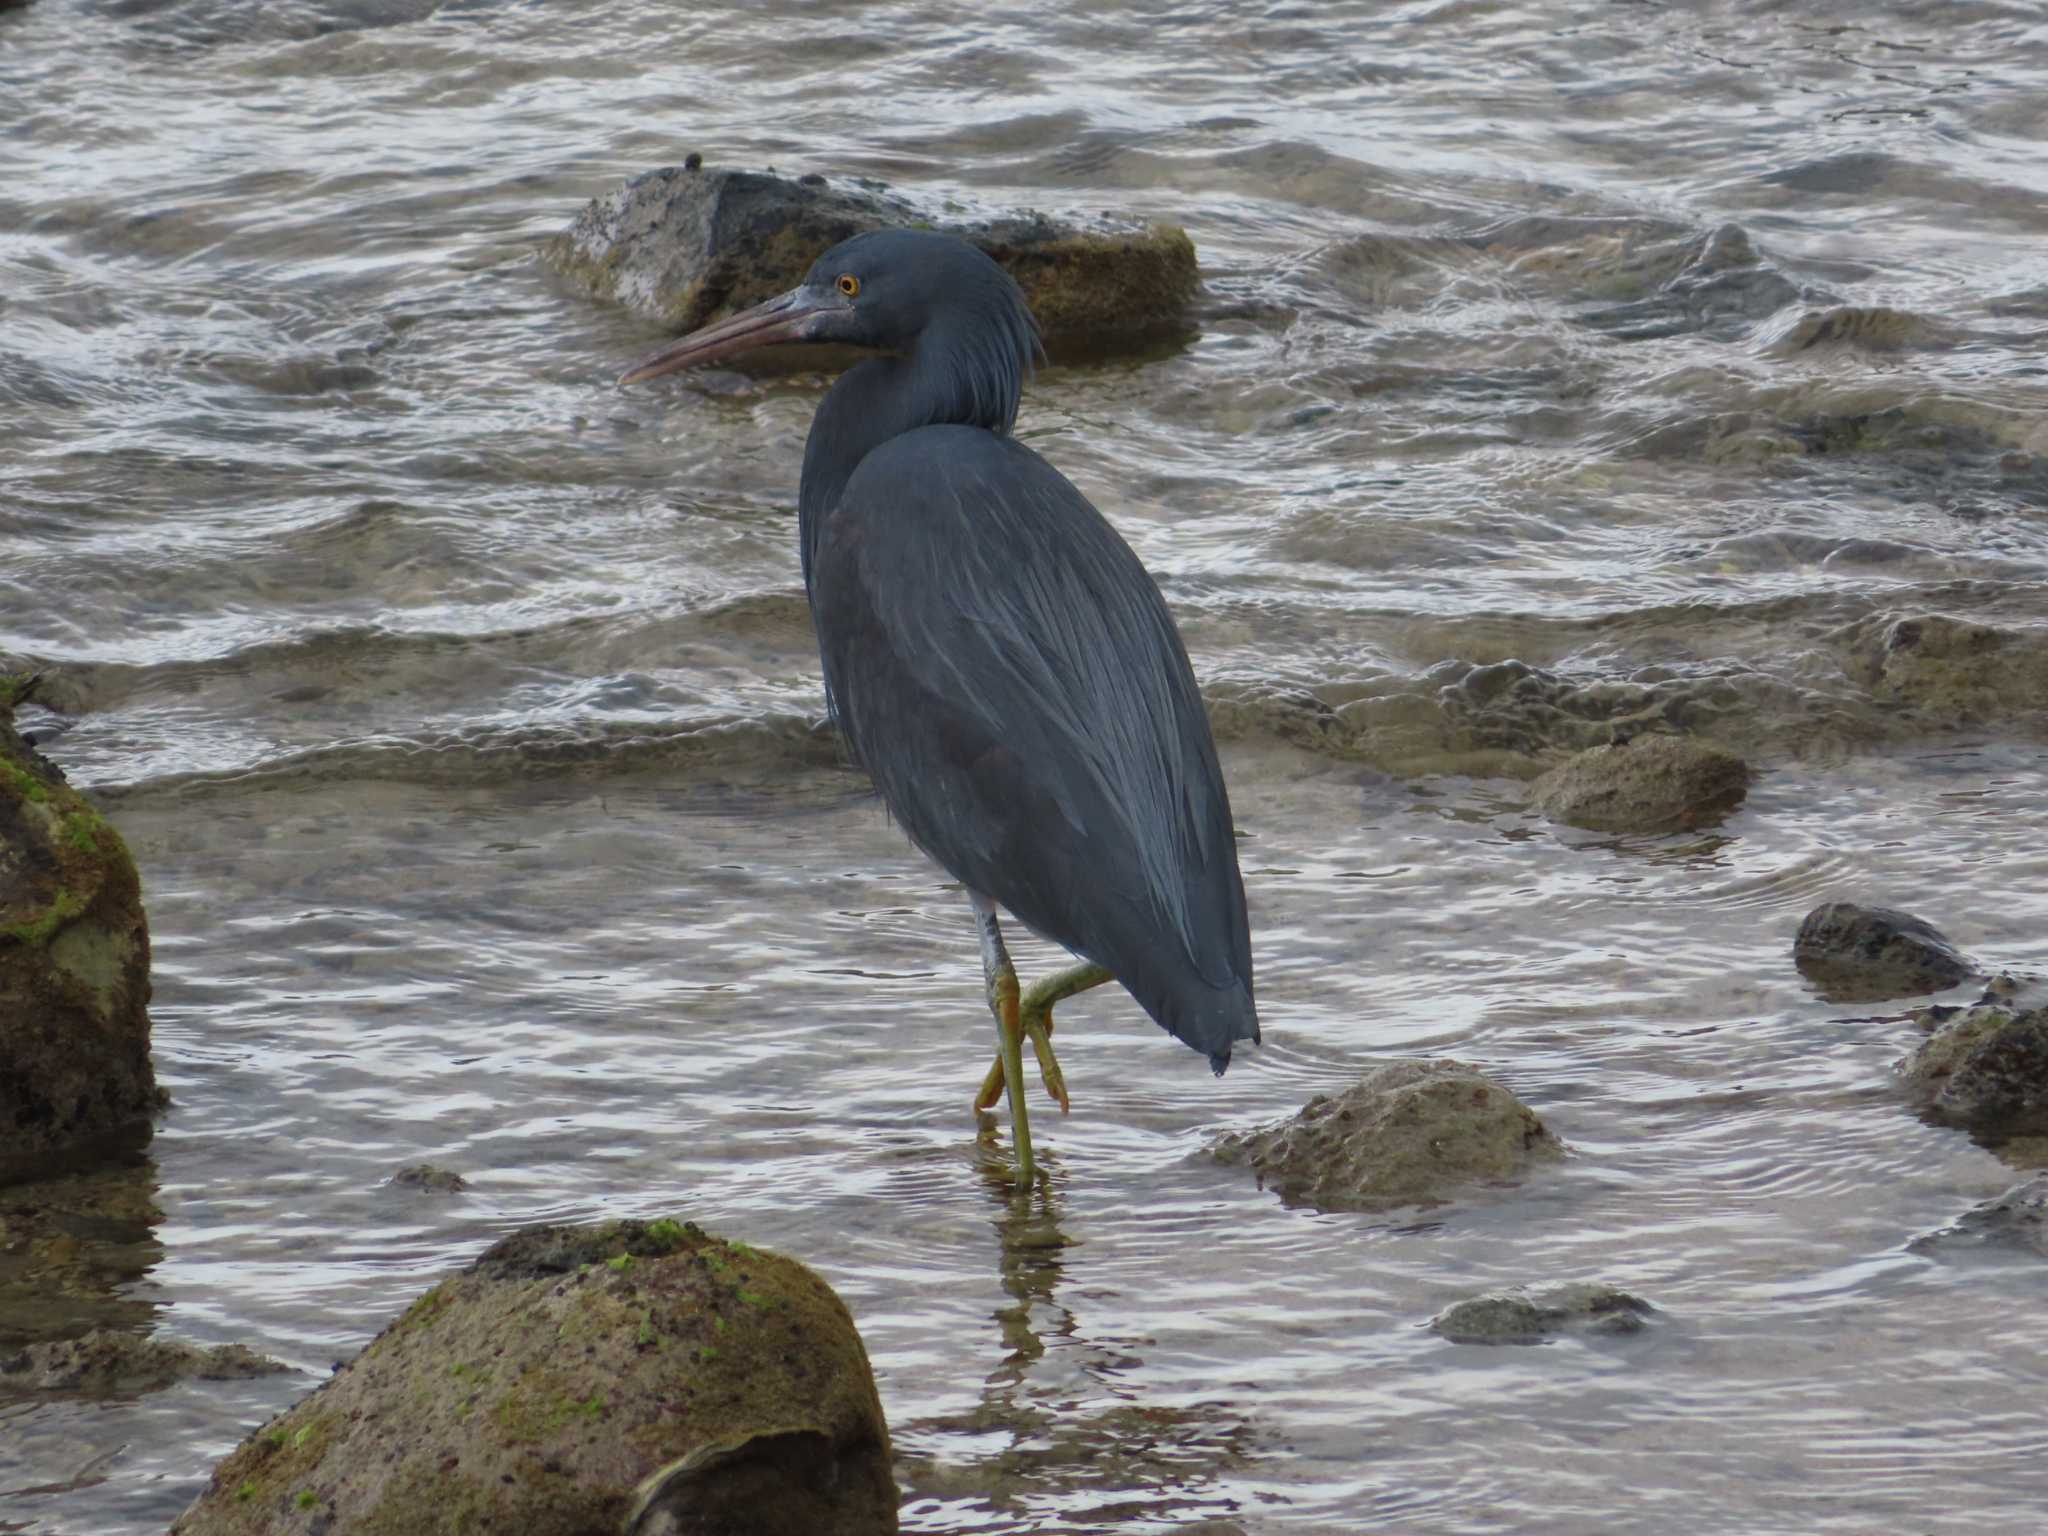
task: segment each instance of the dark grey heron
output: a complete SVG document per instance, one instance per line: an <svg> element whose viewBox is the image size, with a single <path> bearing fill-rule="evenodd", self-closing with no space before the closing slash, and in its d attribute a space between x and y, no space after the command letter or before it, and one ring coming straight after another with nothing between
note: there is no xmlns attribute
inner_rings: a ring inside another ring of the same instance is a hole
<svg viewBox="0 0 2048 1536"><path fill-rule="evenodd" d="M1065 1112L1071 1102L1050 1042L1054 1004L1113 978L1157 1021L1224 1072L1237 1040L1259 1040L1247 916L1228 797L1198 687L1166 604L1138 558L1085 496L1044 459L1009 436L1039 346L1037 328L1017 284L983 252L953 237L896 228L859 235L825 252L796 289L689 335L623 375L624 385L780 342L839 343L880 351L839 377L818 408L805 447L799 497L799 548L832 717L907 835L967 889L978 921L987 1001L998 1025L1000 1052L974 1103L985 1110L1007 1089L1021 1175L1033 1169L1020 1047L1030 1038L1047 1088ZM998 906L1084 961L1021 991L999 927Z"/></svg>

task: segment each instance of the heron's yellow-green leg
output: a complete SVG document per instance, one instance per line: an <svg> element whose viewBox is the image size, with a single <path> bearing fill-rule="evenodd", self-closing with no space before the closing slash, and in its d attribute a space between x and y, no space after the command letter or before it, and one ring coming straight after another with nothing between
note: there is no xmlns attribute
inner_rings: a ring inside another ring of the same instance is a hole
<svg viewBox="0 0 2048 1536"><path fill-rule="evenodd" d="M1002 939L994 903L978 893L969 892L977 919L987 1001L998 1026L999 1046L994 1091L988 1091L987 1083L975 1102L976 1110L991 1108L1007 1080L1020 1177L1030 1177L1033 1161L1027 1111L1022 1090L1022 1033L1019 1021L1020 993L1015 970ZM1001 1074L1007 1061L1008 1073Z"/></svg>
<svg viewBox="0 0 2048 1536"><path fill-rule="evenodd" d="M1007 1073L1008 1097L1013 1121L1013 1137L1020 1179L1030 1180L1035 1166L1023 1085L1022 1048L1023 1035L1018 1016L1019 998L1014 972L999 980L996 989L996 1010L1001 1054L998 1060Z"/></svg>

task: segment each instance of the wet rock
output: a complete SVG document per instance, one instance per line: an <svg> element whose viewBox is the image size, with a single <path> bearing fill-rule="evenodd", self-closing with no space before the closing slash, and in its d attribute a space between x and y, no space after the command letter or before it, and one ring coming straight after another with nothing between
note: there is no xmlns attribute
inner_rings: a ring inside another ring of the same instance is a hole
<svg viewBox="0 0 2048 1536"><path fill-rule="evenodd" d="M1655 734L1588 749L1537 779L1531 790L1532 803L1555 820L1591 830L1617 832L1657 832L1692 828L1717 821L1745 797L1749 770L1740 758L1721 748L1689 738Z"/></svg>
<svg viewBox="0 0 2048 1536"><path fill-rule="evenodd" d="M172 1528L182 1536L332 1530L379 1536L456 1528L551 1536L601 1532L869 1533L897 1530L889 1439L864 1349L843 1304L817 1276L790 1259L720 1240L684 1223L621 1221L586 1227L545 1227L512 1235L430 1290L331 1380L246 1441L217 1468L206 1491Z"/></svg>
<svg viewBox="0 0 2048 1536"><path fill-rule="evenodd" d="M1914 1252L1938 1254L1984 1250L2027 1253L2048 1259L2048 1175L2036 1177L1996 1198L1978 1205L1949 1226L1914 1238L1908 1247Z"/></svg>
<svg viewBox="0 0 2048 1536"><path fill-rule="evenodd" d="M1794 941L1794 958L1799 971L1831 1002L1863 1002L1927 994L1960 984L1977 972L1944 935L1920 918L1898 910L1835 901L1812 909L1802 921Z"/></svg>
<svg viewBox="0 0 2048 1536"><path fill-rule="evenodd" d="M1524 1345L1541 1343L1564 1332L1616 1335L1638 1333L1654 1310L1647 1302L1613 1286L1572 1282L1532 1293L1521 1287L1471 1298L1451 1305L1431 1320L1430 1328L1455 1344Z"/></svg>
<svg viewBox="0 0 2048 1536"><path fill-rule="evenodd" d="M1441 1203L1462 1186L1517 1180L1534 1165L1561 1157L1562 1145L1511 1092L1467 1063L1441 1059L1395 1062L1369 1072L1341 1094L1317 1096L1294 1116L1259 1131L1221 1135L1210 1149L1221 1162L1249 1166L1288 1203L1324 1210L1381 1211L1408 1205Z"/></svg>
<svg viewBox="0 0 2048 1536"><path fill-rule="evenodd" d="M2048 712L2048 628L2007 629L1937 614L1903 617L1882 616L1858 626L1851 638L1849 674L1882 702L1900 705L1939 722L1953 724L2001 723Z"/></svg>
<svg viewBox="0 0 2048 1536"><path fill-rule="evenodd" d="M34 1343L0 1358L0 1393L66 1393L95 1397L157 1390L183 1379L228 1380L291 1372L294 1368L235 1344L204 1348L182 1341L101 1329L76 1339Z"/></svg>
<svg viewBox="0 0 2048 1536"><path fill-rule="evenodd" d="M567 231L544 245L543 258L570 281L677 331L688 330L792 288L826 248L855 234L886 226L936 228L968 238L1010 271L1025 293L1050 351L1057 355L1100 350L1184 329L1199 277L1193 244L1179 227L1107 224L1085 229L1031 213L983 220L937 218L871 182L833 185L816 176L793 180L769 173L670 167L643 174L586 206Z"/></svg>
<svg viewBox="0 0 2048 1536"><path fill-rule="evenodd" d="M149 1057L149 943L135 864L118 834L13 727L14 709L34 686L33 680L0 676L0 1181L28 1176L57 1155L79 1153L101 1144L146 1137L150 1115L161 1104Z"/></svg>
<svg viewBox="0 0 2048 1536"><path fill-rule="evenodd" d="M1969 1008L1929 1013L1947 1019L1942 1028L1898 1065L1908 1085L1931 1119L1966 1129L1979 1140L1995 1147L2013 1138L2048 1136L2048 1006L2023 1007L1994 993Z"/></svg>
<svg viewBox="0 0 2048 1536"><path fill-rule="evenodd" d="M469 1189L467 1181L458 1173L429 1164L417 1164L401 1168L388 1181L392 1186L417 1189L434 1193L457 1193Z"/></svg>

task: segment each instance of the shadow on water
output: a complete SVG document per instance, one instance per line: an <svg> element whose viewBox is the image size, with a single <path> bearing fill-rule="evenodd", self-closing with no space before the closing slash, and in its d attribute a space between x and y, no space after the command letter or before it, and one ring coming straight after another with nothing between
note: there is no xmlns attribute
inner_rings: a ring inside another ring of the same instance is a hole
<svg viewBox="0 0 2048 1536"><path fill-rule="evenodd" d="M1067 1175L1057 1155L1043 1155L1036 1180L1021 1188L1007 1151L997 1148L997 1116L983 1114L979 1171L998 1247L998 1275L1007 1301L992 1314L1005 1354L986 1376L975 1408L900 1425L898 1443L969 1437L986 1453L962 1462L898 1452L897 1472L905 1494L905 1529L957 1530L971 1511L979 1528L988 1517L1015 1519L1017 1529L1043 1530L1046 1518L1090 1526L1168 1518L1179 1524L1199 1517L1209 1533L1237 1529L1218 1521L1239 1511L1241 1501L1221 1484L1256 1452L1254 1431L1233 1406L1220 1401L1178 1407L1147 1402L1135 1379L1148 1339L1096 1340L1062 1292L1068 1281L1066 1257L1078 1242L1065 1228Z"/></svg>
<svg viewBox="0 0 2048 1536"><path fill-rule="evenodd" d="M165 1218L156 1201L159 1184L156 1160L148 1153L135 1153L115 1164L0 1188L0 1349L73 1336L97 1328L144 1330L154 1321L159 1306L144 1289L148 1276L166 1255L156 1230Z"/></svg>

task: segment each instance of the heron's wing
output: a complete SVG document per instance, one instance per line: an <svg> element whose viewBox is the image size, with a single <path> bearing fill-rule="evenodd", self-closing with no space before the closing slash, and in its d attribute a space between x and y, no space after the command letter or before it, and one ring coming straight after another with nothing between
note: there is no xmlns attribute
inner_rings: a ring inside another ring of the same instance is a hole
<svg viewBox="0 0 2048 1536"><path fill-rule="evenodd" d="M1200 694L1165 603L1135 555L1077 488L1029 449L975 428L927 427L892 440L863 461L821 529L812 592L834 715L900 823L958 879L999 901L1030 926L1111 969L1166 1027L1213 1054L1234 1038L1252 1038L1249 941L1228 801ZM1203 1000L1146 996L1198 980L1208 990L1243 996L1236 1025L1188 1016L1218 1013Z"/></svg>

